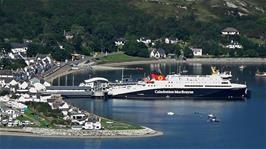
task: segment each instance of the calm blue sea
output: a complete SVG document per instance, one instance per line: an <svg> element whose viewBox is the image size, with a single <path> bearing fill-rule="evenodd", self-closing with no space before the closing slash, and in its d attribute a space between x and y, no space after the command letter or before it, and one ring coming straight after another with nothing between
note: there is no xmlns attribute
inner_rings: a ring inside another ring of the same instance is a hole
<svg viewBox="0 0 266 149"><path fill-rule="evenodd" d="M248 65L244 70L240 70L238 65L217 65L220 69L233 71L233 82L246 83L252 92L252 98L244 101L225 101L213 100L209 101L183 100L128 100L114 99L105 101L101 100L85 99L69 99L68 101L79 107L106 117L121 121L147 126L156 130L161 130L164 134L163 136L144 138L116 139L76 139L54 138L13 137L11 136L0 136L0 149L7 149L77 149L81 148L88 149L96 149L100 148L107 149L145 149L149 148L154 149L160 148L165 149L260 149L266 149L266 78L256 78L255 75L256 70L266 71L266 65ZM176 64L150 64L148 65L141 65L129 66L130 68L141 67L145 68L145 71L127 70L124 71L125 76L131 76L135 79L143 77L144 75L156 70L165 73L171 73L181 71L185 69L191 74L210 74L210 65L194 64L188 64L184 65ZM91 76L103 76L113 81L121 78L121 70L114 70L112 71L104 71L94 72ZM85 73L74 74L75 84L79 84L90 76L86 71ZM213 113L222 121L219 123L211 123L207 122L207 114ZM68 75L67 85L72 84L72 75ZM168 111L175 112L174 116L167 116ZM65 83L64 77L61 77L61 85ZM57 84L57 79L54 84Z"/></svg>

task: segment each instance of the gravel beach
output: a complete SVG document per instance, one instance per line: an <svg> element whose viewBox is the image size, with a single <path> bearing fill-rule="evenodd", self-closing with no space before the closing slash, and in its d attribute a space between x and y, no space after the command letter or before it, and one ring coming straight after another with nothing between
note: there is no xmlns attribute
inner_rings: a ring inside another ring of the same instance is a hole
<svg viewBox="0 0 266 149"><path fill-rule="evenodd" d="M114 67L130 65L144 64L161 63L202 63L211 64L209 63L216 64L237 64L265 64L266 62L266 58L194 58L192 59L183 60L167 59L152 60L142 61L123 62L115 63L109 63L98 65L101 66L110 66Z"/></svg>
<svg viewBox="0 0 266 149"><path fill-rule="evenodd" d="M143 129L129 130L82 130L62 129L58 129L40 128L36 128L29 127L25 128L0 128L0 136L2 135L17 136L40 137L50 137L71 138L124 138L145 137L150 137L163 135L163 133L159 131L156 131L146 127L143 127Z"/></svg>

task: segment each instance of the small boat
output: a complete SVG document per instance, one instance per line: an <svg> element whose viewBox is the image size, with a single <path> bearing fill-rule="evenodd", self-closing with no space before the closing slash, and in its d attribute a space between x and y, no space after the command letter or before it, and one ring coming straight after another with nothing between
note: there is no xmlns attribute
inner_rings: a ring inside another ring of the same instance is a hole
<svg viewBox="0 0 266 149"><path fill-rule="evenodd" d="M215 115L211 113L211 114L208 115L208 121L211 122L220 122L220 121Z"/></svg>
<svg viewBox="0 0 266 149"><path fill-rule="evenodd" d="M238 67L240 68L238 69L242 70L247 66L242 65Z"/></svg>
<svg viewBox="0 0 266 149"><path fill-rule="evenodd" d="M209 122L220 122L220 120L216 118L213 118L209 119Z"/></svg>
<svg viewBox="0 0 266 149"><path fill-rule="evenodd" d="M171 116L175 114L176 113L170 112L168 112L167 115Z"/></svg>
<svg viewBox="0 0 266 149"><path fill-rule="evenodd" d="M212 119L217 117L215 115L211 113L211 114L208 115L208 119Z"/></svg>
<svg viewBox="0 0 266 149"><path fill-rule="evenodd" d="M266 72L258 72L260 71L256 72L255 76L260 77L266 77Z"/></svg>

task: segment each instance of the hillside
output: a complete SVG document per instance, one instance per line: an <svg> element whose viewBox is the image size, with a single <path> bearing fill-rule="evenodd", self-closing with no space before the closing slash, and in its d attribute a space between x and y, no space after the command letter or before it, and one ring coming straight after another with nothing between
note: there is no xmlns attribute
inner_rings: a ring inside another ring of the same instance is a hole
<svg viewBox="0 0 266 149"><path fill-rule="evenodd" d="M191 12L191 10L196 13L199 18L205 18L207 19L203 21L207 21L210 19L214 19L214 18L218 19L222 17L231 13L230 11L234 11L243 16L253 15L257 15L265 13L266 3L266 1L262 0L135 0L130 2L132 4L148 13L151 13L159 16L163 16L168 17L172 15L179 17L186 13Z"/></svg>
<svg viewBox="0 0 266 149"><path fill-rule="evenodd" d="M224 41L220 36L220 31L226 27L236 27L240 32L239 42L247 43L244 50L251 50L249 53L254 53L250 56L264 56L266 36L266 0L162 0L23 0L1 0L0 6L0 49L9 49L8 44L11 42L21 42L25 39L32 40L29 50L29 55L34 55L38 53L51 53L56 59L61 60L70 57L70 53L79 53L89 55L93 52L102 51L112 52L117 50L113 42L119 38L123 38L134 41L138 38L143 37L154 39L169 37L177 38L184 41L186 45L179 45L175 47L178 50L185 46L193 46L202 47L205 54L219 55L223 55L227 53L226 49L220 48ZM73 39L68 40L64 37L64 33L69 33L73 35ZM239 54L235 55L230 56L245 56ZM57 48L62 45L64 49ZM229 51L234 54L236 51Z"/></svg>
<svg viewBox="0 0 266 149"><path fill-rule="evenodd" d="M195 16L195 20L206 23L221 23L221 26L233 26L242 30L246 34L252 36L259 37L263 36L265 40L265 27L260 28L263 32L256 30L251 26L261 26L266 25L266 1L262 0L133 0L129 2L134 6L146 13L152 15L156 17L165 17L163 18L176 17L180 22L185 17L191 15Z"/></svg>

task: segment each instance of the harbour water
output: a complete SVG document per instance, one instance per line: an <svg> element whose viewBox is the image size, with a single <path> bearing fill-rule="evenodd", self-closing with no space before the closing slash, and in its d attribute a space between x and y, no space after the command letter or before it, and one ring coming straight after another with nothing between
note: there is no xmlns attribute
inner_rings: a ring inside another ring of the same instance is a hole
<svg viewBox="0 0 266 149"><path fill-rule="evenodd" d="M247 83L248 87L252 92L251 99L239 101L200 100L124 100L120 99L104 100L82 99L68 99L69 102L83 109L97 114L103 116L117 120L146 126L163 132L164 136L141 138L107 139L76 139L54 138L44 138L0 136L0 143L1 149L32 148L40 149L44 148L47 149L88 148L93 148L116 149L123 148L132 149L161 148L169 149L173 148L210 149L216 148L223 149L266 149L266 78L261 78L255 77L255 73L258 69L261 71L266 71L266 65L247 65L243 70L239 69L239 65L230 64L226 66L216 65L219 69L232 71L233 78L233 82L243 83ZM124 70L125 76L130 76L134 79L142 78L146 74L158 70L165 74L187 70L189 74L211 74L210 65L194 64L188 64L184 65L176 64L149 64L145 65L133 65ZM121 70L112 70L110 71L102 71L94 72L91 76L100 76L105 77L112 81L121 79ZM82 73L74 74L75 77L74 84L79 84L90 76L86 71ZM211 123L206 120L209 113L214 113L221 121L218 123ZM67 77L67 85L73 84L71 75ZM60 80L61 85L65 83L64 76ZM144 70L132 70L136 68L144 67ZM167 112L173 112L175 115L168 115ZM54 85L59 81L55 80Z"/></svg>

